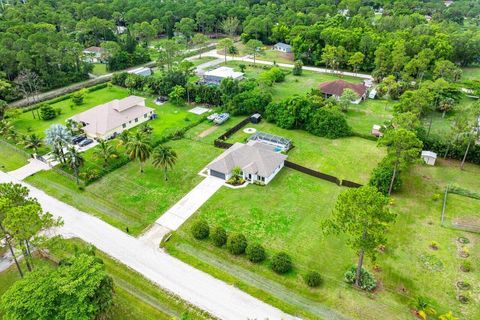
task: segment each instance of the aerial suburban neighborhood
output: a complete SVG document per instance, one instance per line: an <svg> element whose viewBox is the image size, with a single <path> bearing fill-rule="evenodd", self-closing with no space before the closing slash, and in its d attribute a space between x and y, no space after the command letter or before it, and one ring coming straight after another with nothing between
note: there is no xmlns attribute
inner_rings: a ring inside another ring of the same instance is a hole
<svg viewBox="0 0 480 320"><path fill-rule="evenodd" d="M155 0L0 0L0 320L93 319L161 319L202 320L206 319L443 320L480 320L480 0L313 0L309 1Z"/></svg>

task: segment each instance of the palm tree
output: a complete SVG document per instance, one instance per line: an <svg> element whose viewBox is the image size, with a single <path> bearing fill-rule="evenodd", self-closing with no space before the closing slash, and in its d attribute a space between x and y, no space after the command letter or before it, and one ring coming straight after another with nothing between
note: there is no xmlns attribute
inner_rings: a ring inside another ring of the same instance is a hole
<svg viewBox="0 0 480 320"><path fill-rule="evenodd" d="M145 123L142 124L139 128L139 130L143 133L147 134L151 134L153 131L153 127L149 125L149 124L145 122Z"/></svg>
<svg viewBox="0 0 480 320"><path fill-rule="evenodd" d="M126 150L127 154L132 161L139 160L140 164L140 172L143 173L144 164L150 156L151 152L151 147L145 135L141 132L136 132L133 136L129 138L128 142L126 144Z"/></svg>
<svg viewBox="0 0 480 320"><path fill-rule="evenodd" d="M129 140L130 139L130 135L128 131L123 131L117 136L118 142L117 148L121 146L125 146Z"/></svg>
<svg viewBox="0 0 480 320"><path fill-rule="evenodd" d="M8 121L4 119L5 120L0 120L0 135L3 136L7 136L13 129L13 125Z"/></svg>
<svg viewBox="0 0 480 320"><path fill-rule="evenodd" d="M46 133L45 141L46 144L52 147L54 154L58 155L59 158L62 163L66 163L65 155L63 151L64 146L65 146L70 142L72 137L70 133L66 127L58 124L54 124L44 132Z"/></svg>
<svg viewBox="0 0 480 320"><path fill-rule="evenodd" d="M119 156L113 146L102 139L98 139L99 144L95 149L93 154L96 157L103 160L103 165L105 168L108 164L108 161L117 157Z"/></svg>
<svg viewBox="0 0 480 320"><path fill-rule="evenodd" d="M74 171L74 173L76 180L77 185L79 185L79 172L80 168L84 165L85 160L84 159L81 155L75 148L74 146L69 146L66 155L65 153L66 162L70 168Z"/></svg>
<svg viewBox="0 0 480 320"><path fill-rule="evenodd" d="M38 148L41 147L42 143L42 141L35 133L25 136L23 142L26 148L30 149L34 149L34 153L38 153Z"/></svg>
<svg viewBox="0 0 480 320"><path fill-rule="evenodd" d="M167 171L173 167L176 162L177 158L177 154L170 146L160 145L154 149L153 154L153 158L152 163L155 167L159 167L163 169L164 170L165 178L166 182L168 180Z"/></svg>

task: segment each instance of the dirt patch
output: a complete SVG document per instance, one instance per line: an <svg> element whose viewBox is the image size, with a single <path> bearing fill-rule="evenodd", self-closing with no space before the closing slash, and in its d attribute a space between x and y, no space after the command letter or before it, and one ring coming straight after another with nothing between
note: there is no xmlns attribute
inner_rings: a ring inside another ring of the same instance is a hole
<svg viewBox="0 0 480 320"><path fill-rule="evenodd" d="M199 134L198 133L198 138L203 138L207 136L216 130L217 130L218 126L213 126L205 130Z"/></svg>

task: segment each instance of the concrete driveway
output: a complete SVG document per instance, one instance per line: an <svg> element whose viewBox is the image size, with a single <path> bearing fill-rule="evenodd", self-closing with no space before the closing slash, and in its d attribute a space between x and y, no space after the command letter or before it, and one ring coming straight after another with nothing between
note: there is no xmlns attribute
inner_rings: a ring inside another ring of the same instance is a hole
<svg viewBox="0 0 480 320"><path fill-rule="evenodd" d="M16 170L8 172L13 177L18 180L22 180L26 178L31 175L43 170L47 170L51 169L50 166L43 162L39 160L35 159L29 159L28 164Z"/></svg>
<svg viewBox="0 0 480 320"><path fill-rule="evenodd" d="M143 275L147 279L167 290L179 296L188 302L208 312L219 319L231 320L252 319L297 319L265 303L236 288L217 279L169 255L158 248L154 248L97 218L79 210L52 197L40 190L26 183L21 183L30 189L30 196L37 198L44 210L50 212L53 216L63 218L64 226L55 231L65 237L78 237L95 246L102 251ZM12 182L20 184L18 180L7 174L0 171L0 183ZM215 181L208 180L202 185L207 186L211 184L212 191L217 185Z"/></svg>
<svg viewBox="0 0 480 320"><path fill-rule="evenodd" d="M160 217L156 222L158 224L172 230L176 230L192 215L223 185L225 181L214 177L208 176L178 202Z"/></svg>

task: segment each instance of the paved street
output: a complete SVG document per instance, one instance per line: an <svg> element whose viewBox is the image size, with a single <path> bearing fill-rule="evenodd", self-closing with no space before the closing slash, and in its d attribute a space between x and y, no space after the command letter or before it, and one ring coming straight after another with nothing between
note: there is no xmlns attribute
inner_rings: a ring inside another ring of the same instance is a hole
<svg viewBox="0 0 480 320"><path fill-rule="evenodd" d="M31 196L37 198L43 208L54 216L63 218L65 224L57 232L67 237L78 237L89 243L138 272L153 282L179 296L202 309L221 319L296 319L279 310L249 295L242 291L190 266L158 249L113 227L99 219L66 204L46 194L40 190L24 183L30 190ZM19 181L8 174L0 171L0 183L9 182L19 183Z"/></svg>

